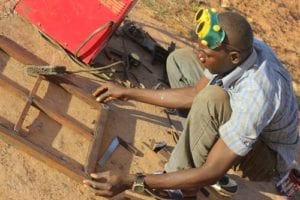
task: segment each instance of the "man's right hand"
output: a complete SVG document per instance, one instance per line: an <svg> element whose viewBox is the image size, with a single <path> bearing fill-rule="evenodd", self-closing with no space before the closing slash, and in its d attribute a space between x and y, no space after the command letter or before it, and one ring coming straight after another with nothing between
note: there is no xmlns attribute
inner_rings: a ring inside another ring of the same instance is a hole
<svg viewBox="0 0 300 200"><path fill-rule="evenodd" d="M208 79L204 78L200 79L196 86L183 88L168 89L158 90L148 89L130 88L126 88L120 85L109 82L103 85L96 90L93 94L97 101L101 103L105 103L111 100L116 99L126 101L129 99L158 106L172 108L190 108L195 97L198 93L201 90L207 85Z"/></svg>
<svg viewBox="0 0 300 200"><path fill-rule="evenodd" d="M105 103L114 99L118 99L120 100L127 101L128 99L125 95L127 88L124 87L113 83L112 82L108 82L96 89L96 90L92 95L97 98L95 100L101 103Z"/></svg>

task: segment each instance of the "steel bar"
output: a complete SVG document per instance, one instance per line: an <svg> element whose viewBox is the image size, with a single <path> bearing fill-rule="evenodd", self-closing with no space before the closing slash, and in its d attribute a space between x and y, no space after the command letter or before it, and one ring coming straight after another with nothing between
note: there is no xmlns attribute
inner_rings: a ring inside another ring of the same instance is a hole
<svg viewBox="0 0 300 200"><path fill-rule="evenodd" d="M33 95L35 95L42 80L43 79L39 76L36 81L34 85L27 98L27 101L22 112L19 117L14 127L14 131L17 132L19 132L20 128L21 128L26 116L32 104L32 99Z"/></svg>
<svg viewBox="0 0 300 200"><path fill-rule="evenodd" d="M108 115L108 106L103 106L99 115L96 122L94 133L94 137L89 147L87 160L85 166L85 173L89 174L92 173L96 171L97 161L99 157L99 154L101 146L103 141L102 142L105 127L105 123L107 119Z"/></svg>
<svg viewBox="0 0 300 200"><path fill-rule="evenodd" d="M9 55L18 61L26 65L49 65L48 63L27 50L15 42L8 38L2 35L0 35L0 49L1 49ZM47 80L61 87L75 96L84 101L90 105L95 108L99 108L100 106L91 95L92 94L87 94L84 90L80 89L80 84L79 86L76 82L76 78L68 76L44 76Z"/></svg>
<svg viewBox="0 0 300 200"><path fill-rule="evenodd" d="M21 136L8 129L7 129L0 125L0 139L12 145L28 154L45 163L49 166L54 168L65 174L71 178L81 183L83 179L88 178L82 170L83 166L76 162L69 162L39 147L35 144L27 140Z"/></svg>
<svg viewBox="0 0 300 200"><path fill-rule="evenodd" d="M66 115L59 113L56 109L56 111L45 104L41 98L33 94L32 99L32 105L42 111L51 118L60 123L73 130L77 133L80 133L88 139L92 139L92 130L91 130L82 124L70 117ZM0 75L0 85L4 88L14 93L22 98L27 99L27 95L29 92L28 90L22 87L16 83L2 75Z"/></svg>
<svg viewBox="0 0 300 200"><path fill-rule="evenodd" d="M104 167L104 166L106 162L111 156L113 153L117 148L119 144L119 142L118 137L115 137L112 141L107 149L104 153L100 160L99 159L98 164L100 167Z"/></svg>

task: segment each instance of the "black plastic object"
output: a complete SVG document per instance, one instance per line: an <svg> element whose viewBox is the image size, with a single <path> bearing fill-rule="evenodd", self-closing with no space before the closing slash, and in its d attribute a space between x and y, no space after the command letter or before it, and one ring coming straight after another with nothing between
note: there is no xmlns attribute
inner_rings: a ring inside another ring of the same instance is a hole
<svg viewBox="0 0 300 200"><path fill-rule="evenodd" d="M166 49L164 48L156 41L146 32L140 27L132 21L128 20L124 20L124 25L122 26L122 30L126 36L127 36L132 40L144 48L151 53L152 57L153 57L152 64L161 63L165 63L168 56L171 52L175 50L176 46L175 42L171 42L170 46Z"/></svg>

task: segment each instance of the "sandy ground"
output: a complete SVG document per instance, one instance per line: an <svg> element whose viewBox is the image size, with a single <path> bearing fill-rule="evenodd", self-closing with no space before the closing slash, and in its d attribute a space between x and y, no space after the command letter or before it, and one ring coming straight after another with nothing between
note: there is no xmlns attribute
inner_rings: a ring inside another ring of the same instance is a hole
<svg viewBox="0 0 300 200"><path fill-rule="evenodd" d="M144 153L143 157L134 156L123 148L118 148L102 170L109 169L118 169L126 173L132 173L142 171L149 173L162 168L163 164L162 159L147 148L145 142L149 144L151 139L158 141L166 141L170 146L174 145L172 138L166 131L169 126L163 108L130 101L125 103L117 102L110 104L110 109L105 131L101 153L105 150L113 137L117 135L134 144L138 149ZM41 200L76 199L90 200L99 199L106 199L101 197L95 197L84 188L81 184L5 142L0 140L0 178L3 182L0 186L0 199L6 200L31 199ZM299 12L299 2L283 0L270 1L240 3L231 0L232 5L246 15L252 23L256 34L264 39L273 47L292 74L298 99L300 95L299 82L300 78L299 61ZM81 137L75 137L73 131L51 120L44 114L33 108L31 108L22 128L32 133L27 138L45 148L61 152L82 164L85 159L89 142ZM7 36L51 64L59 64L67 66L73 69L81 69L72 62L62 51L53 47L41 37L33 27L15 14L11 13L9 9L13 1L0 0L0 34ZM64 113L70 115L90 128L93 128L98 110L91 108L78 99L67 94L56 86L44 81L37 93L48 105L59 109ZM139 3L130 14L130 18L143 26L155 38L163 45L167 45L174 40L179 48L190 45L188 38L182 37L163 23L157 21L149 16L148 12ZM276 192L272 183L247 181L232 173L232 177L239 182L239 192L233 199L283 199ZM7 127L11 127L24 107L24 99L15 96L5 89L0 88L0 122ZM0 66L1 74L30 90L36 79L24 74L23 65L0 51ZM150 75L143 67L132 69L133 73L137 74L140 81L148 88L153 87L163 75L163 66L159 65L150 66L151 56L128 40L129 50L138 52L155 73ZM171 116L177 127L182 129L177 117ZM113 38L109 45L113 46L118 43L119 38ZM300 161L300 149L299 147L297 160Z"/></svg>

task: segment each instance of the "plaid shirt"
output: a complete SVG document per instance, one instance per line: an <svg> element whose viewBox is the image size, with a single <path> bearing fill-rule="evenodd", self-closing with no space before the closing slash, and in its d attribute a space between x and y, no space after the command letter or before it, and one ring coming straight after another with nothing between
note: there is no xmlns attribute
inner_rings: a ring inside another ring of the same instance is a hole
<svg viewBox="0 0 300 200"><path fill-rule="evenodd" d="M247 60L230 73L221 79L224 88L230 96L230 101L232 112L230 120L219 128L220 136L230 149L237 154L244 157L251 149L258 137L272 149L278 153L277 164L277 169L280 174L285 173L290 167L295 157L298 140L299 137L297 128L298 122L298 115L297 102L293 90L290 76L286 70L277 59L273 51L262 41L255 39L253 52Z"/></svg>

